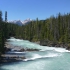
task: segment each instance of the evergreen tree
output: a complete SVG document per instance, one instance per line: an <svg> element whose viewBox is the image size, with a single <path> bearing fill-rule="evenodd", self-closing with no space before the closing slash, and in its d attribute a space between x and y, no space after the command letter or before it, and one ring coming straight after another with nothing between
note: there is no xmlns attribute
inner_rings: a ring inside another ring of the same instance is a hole
<svg viewBox="0 0 70 70"><path fill-rule="evenodd" d="M7 22L7 11L5 11L5 22Z"/></svg>
<svg viewBox="0 0 70 70"><path fill-rule="evenodd" d="M0 23L2 20L2 11L0 11Z"/></svg>

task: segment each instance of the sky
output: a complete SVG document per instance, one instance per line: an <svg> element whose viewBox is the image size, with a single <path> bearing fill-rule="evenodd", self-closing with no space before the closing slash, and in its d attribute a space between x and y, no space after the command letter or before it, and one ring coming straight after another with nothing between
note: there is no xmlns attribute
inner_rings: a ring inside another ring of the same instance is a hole
<svg viewBox="0 0 70 70"><path fill-rule="evenodd" d="M0 9L3 13L3 18L4 20L5 11L7 11L8 15L7 14L8 18L7 16L8 21L13 20L22 20L22 21L29 18L32 19L36 20L35 19L37 18L41 20L44 19L46 19L53 15L56 16L57 16L59 12L63 14L66 13L70 13L70 0L0 0Z"/></svg>

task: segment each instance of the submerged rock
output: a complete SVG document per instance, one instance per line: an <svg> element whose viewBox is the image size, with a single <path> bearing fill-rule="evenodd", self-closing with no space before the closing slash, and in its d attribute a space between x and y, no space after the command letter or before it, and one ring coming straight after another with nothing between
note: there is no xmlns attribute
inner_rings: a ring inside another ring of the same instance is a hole
<svg viewBox="0 0 70 70"><path fill-rule="evenodd" d="M25 49L23 48L19 50L19 52L30 51L39 51L39 49L31 49L29 48Z"/></svg>
<svg viewBox="0 0 70 70"><path fill-rule="evenodd" d="M26 51L39 51L39 49L26 49Z"/></svg>

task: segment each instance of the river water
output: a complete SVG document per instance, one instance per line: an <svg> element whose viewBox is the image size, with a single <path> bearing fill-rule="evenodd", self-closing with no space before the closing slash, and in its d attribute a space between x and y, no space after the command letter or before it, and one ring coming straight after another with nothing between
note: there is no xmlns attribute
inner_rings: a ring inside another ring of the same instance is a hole
<svg viewBox="0 0 70 70"><path fill-rule="evenodd" d="M45 46L41 46L37 44L30 42L26 40L21 40L23 39L19 40L21 39L19 39L11 38L7 40L10 40L9 44L13 44L12 45L26 48L31 48L42 49L39 51L25 52L26 53L21 56L26 56L24 57L28 58L20 62L15 62L11 63L3 64L0 65L0 70L70 70L70 51L66 50L63 48L58 48Z"/></svg>

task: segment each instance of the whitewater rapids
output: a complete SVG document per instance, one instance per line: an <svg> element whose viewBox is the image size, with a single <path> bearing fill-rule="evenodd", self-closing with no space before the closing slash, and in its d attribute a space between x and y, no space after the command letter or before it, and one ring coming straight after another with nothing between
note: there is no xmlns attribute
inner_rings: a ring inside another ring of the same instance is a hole
<svg viewBox="0 0 70 70"><path fill-rule="evenodd" d="M12 53L19 54L19 55L27 57L25 58L27 59L23 59L22 62L16 62L8 64L3 64L0 66L0 70L70 70L70 51L69 51L64 48L58 48L54 47L42 46L39 45L28 41L29 40L16 39L12 37L13 38L7 39L10 41L8 43L14 46L19 46L20 48L20 46L24 48L28 48L41 49L40 51L25 52L9 52Z"/></svg>

